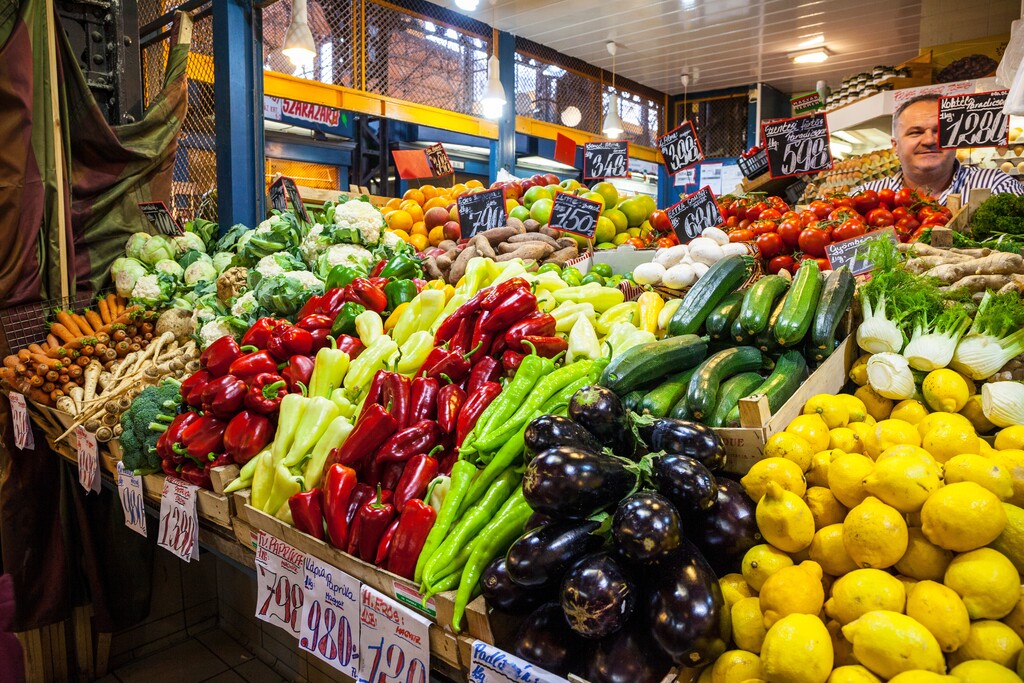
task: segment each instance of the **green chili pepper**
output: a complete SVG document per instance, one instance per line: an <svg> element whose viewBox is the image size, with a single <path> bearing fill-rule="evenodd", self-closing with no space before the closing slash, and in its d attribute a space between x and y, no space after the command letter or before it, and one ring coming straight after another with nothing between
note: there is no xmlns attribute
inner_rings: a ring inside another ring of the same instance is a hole
<svg viewBox="0 0 1024 683"><path fill-rule="evenodd" d="M463 499L477 473L477 467L470 462L459 460L452 467L450 487L444 499L433 526L428 534L420 553L414 573L414 581L420 582L428 559L442 542L455 522Z"/></svg>
<svg viewBox="0 0 1024 683"><path fill-rule="evenodd" d="M416 285L412 280L404 279L398 279L389 281L384 287L384 292L387 298L388 311L394 311L400 304L412 301L418 293Z"/></svg>
<svg viewBox="0 0 1024 683"><path fill-rule="evenodd" d="M325 284L325 290L344 287L351 283L355 279L359 277L365 277L365 273L361 273L355 269L344 265L335 265L329 272Z"/></svg>
<svg viewBox="0 0 1024 683"><path fill-rule="evenodd" d="M479 535L468 542L449 566L450 572L445 576L427 586L425 591L420 594L427 600L438 593L456 588L462 575L462 571L479 541Z"/></svg>
<svg viewBox="0 0 1024 683"><path fill-rule="evenodd" d="M554 365L551 360L531 354L524 358L512 381L484 411L478 419L476 433L480 435L487 435L492 429L492 425L503 425L516 411L525 400L541 377L553 371ZM468 435L461 448L468 451L470 445Z"/></svg>
<svg viewBox="0 0 1024 683"><path fill-rule="evenodd" d="M342 334L353 335L356 333L355 322L357 317L366 310L365 306L354 302L346 302L341 308L332 325L331 336L337 337Z"/></svg>

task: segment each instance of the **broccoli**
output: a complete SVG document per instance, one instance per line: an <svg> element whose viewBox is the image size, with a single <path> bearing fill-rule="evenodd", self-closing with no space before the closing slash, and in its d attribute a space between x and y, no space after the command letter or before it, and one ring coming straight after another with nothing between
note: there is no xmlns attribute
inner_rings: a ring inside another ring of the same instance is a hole
<svg viewBox="0 0 1024 683"><path fill-rule="evenodd" d="M121 415L122 432L120 442L123 453L122 461L125 469L145 474L160 470L160 461L155 448L157 440L173 420L181 406L180 381L168 378L157 385L146 387L133 401L129 409Z"/></svg>

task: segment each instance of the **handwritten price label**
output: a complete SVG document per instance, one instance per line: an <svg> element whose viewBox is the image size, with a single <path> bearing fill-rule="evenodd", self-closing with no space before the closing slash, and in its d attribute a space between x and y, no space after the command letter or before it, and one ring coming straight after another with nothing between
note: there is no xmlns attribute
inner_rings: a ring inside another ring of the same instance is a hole
<svg viewBox="0 0 1024 683"><path fill-rule="evenodd" d="M297 549L261 530L257 539L255 562L257 573L257 584L256 617L290 632L298 639L301 628L304 593L303 586L305 575L304 565L305 555Z"/></svg>
<svg viewBox="0 0 1024 683"><path fill-rule="evenodd" d="M684 244L695 238L700 236L705 228L717 226L722 223L722 217L718 207L716 199L709 187L706 186L700 190L688 196L676 204L668 208L666 212L681 243Z"/></svg>
<svg viewBox="0 0 1024 683"><path fill-rule="evenodd" d="M329 664L337 670L354 679L358 677L359 653L359 605L360 585L358 581L334 567L307 555L304 566L304 598L299 636L299 646Z"/></svg>
<svg viewBox="0 0 1024 683"><path fill-rule="evenodd" d="M762 124L762 129L771 177L783 177L831 169L833 164L829 143L829 134L825 114L813 114L811 115Z"/></svg>
<svg viewBox="0 0 1024 683"><path fill-rule="evenodd" d="M558 192L555 197L549 221L550 227L559 229L593 239L596 231L597 222L601 212L602 205L598 202L566 193Z"/></svg>
<svg viewBox="0 0 1024 683"><path fill-rule="evenodd" d="M158 533L158 545L168 550L186 562L198 558L198 524L196 506L198 487L168 476L164 482L161 497L160 519Z"/></svg>
<svg viewBox="0 0 1024 683"><path fill-rule="evenodd" d="M184 234L184 232L162 201L155 202L145 202L137 204L147 219L156 228L164 235L173 236Z"/></svg>
<svg viewBox="0 0 1024 683"><path fill-rule="evenodd" d="M1009 91L1003 90L993 92L947 96L939 98L939 146L946 149L953 148L992 147L1007 144L1009 128L1008 117L1002 112Z"/></svg>
<svg viewBox="0 0 1024 683"><path fill-rule="evenodd" d="M673 175L704 159L693 125L691 121L686 121L675 129L658 138L657 142L669 175Z"/></svg>
<svg viewBox="0 0 1024 683"><path fill-rule="evenodd" d="M566 679L560 677L482 641L477 640L472 643L472 656L468 679L473 683L566 683Z"/></svg>
<svg viewBox="0 0 1024 683"><path fill-rule="evenodd" d="M136 475L132 472L125 470L120 460L117 464L117 483L119 495L125 519L126 526L145 537L147 536L147 525L141 476Z"/></svg>
<svg viewBox="0 0 1024 683"><path fill-rule="evenodd" d="M629 143L625 141L604 141L584 144L584 179L591 179L628 177L629 155Z"/></svg>
<svg viewBox="0 0 1024 683"><path fill-rule="evenodd" d="M91 491L96 493L100 493L100 475L98 457L98 449L95 435L85 430L80 424L75 430L77 455L79 471L79 481L81 485L87 492Z"/></svg>
<svg viewBox="0 0 1024 683"><path fill-rule="evenodd" d="M21 450L33 449L35 447L31 424L27 409L27 404L24 395L16 392L9 392L9 400L11 405L13 426L16 447Z"/></svg>
<svg viewBox="0 0 1024 683"><path fill-rule="evenodd" d="M444 177L453 173L453 168L442 143L436 143L427 147L424 151L431 168L434 177Z"/></svg>
<svg viewBox="0 0 1024 683"><path fill-rule="evenodd" d="M495 227L505 226L507 219L504 190L498 188L473 194L463 195L457 198L458 215L462 237L467 239L479 233Z"/></svg>
<svg viewBox="0 0 1024 683"><path fill-rule="evenodd" d="M429 621L367 586L363 586L361 591L359 640L360 644L358 682L363 683L428 683L430 659L428 630Z"/></svg>

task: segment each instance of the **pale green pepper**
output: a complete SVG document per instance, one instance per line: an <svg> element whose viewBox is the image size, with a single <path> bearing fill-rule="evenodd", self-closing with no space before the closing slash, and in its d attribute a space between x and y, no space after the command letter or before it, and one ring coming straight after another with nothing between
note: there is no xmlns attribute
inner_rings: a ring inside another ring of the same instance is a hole
<svg viewBox="0 0 1024 683"><path fill-rule="evenodd" d="M418 295L421 299L421 307L418 318L414 320L415 324L414 331L427 331L431 330L435 322L439 322L444 319L441 315L445 307L446 301L445 292L440 289L425 289ZM405 340L400 341L396 339L400 345L408 340L408 335Z"/></svg>
<svg viewBox="0 0 1024 683"><path fill-rule="evenodd" d="M307 404L300 421L295 430L295 437L289 451L280 462L288 467L295 467L308 457L320 438L326 431L333 420L339 416L340 412L337 406L329 398L315 397L306 399Z"/></svg>
<svg viewBox="0 0 1024 683"><path fill-rule="evenodd" d="M528 280L534 285L537 292L542 291L552 292L567 288L569 285L565 283L557 273L552 271L545 271L532 276Z"/></svg>
<svg viewBox="0 0 1024 683"><path fill-rule="evenodd" d="M256 463L253 474L250 503L254 508L263 510L270 496L274 481L275 468L272 455L269 450L265 450L253 459Z"/></svg>
<svg viewBox="0 0 1024 683"><path fill-rule="evenodd" d="M396 368L397 372L404 375L413 375L419 370L434 347L433 335L427 330L414 332L401 348L401 355Z"/></svg>
<svg viewBox="0 0 1024 683"><path fill-rule="evenodd" d="M351 419L355 413L355 407L345 394L345 390L341 388L336 388L331 394L330 399L338 408L340 415L345 417Z"/></svg>
<svg viewBox="0 0 1024 683"><path fill-rule="evenodd" d="M549 313L557 307L558 303L551 292L546 290L537 289L535 293L537 300L537 308L542 312Z"/></svg>
<svg viewBox="0 0 1024 683"><path fill-rule="evenodd" d="M527 275L527 271L521 259L514 259L510 261L494 264L500 266L504 266L501 271L492 277L488 286L493 286L516 277L521 277Z"/></svg>
<svg viewBox="0 0 1024 683"><path fill-rule="evenodd" d="M479 257L475 257L469 260L461 285L457 286L457 290L461 289L471 297L475 294L487 284L489 264L493 263L490 259Z"/></svg>
<svg viewBox="0 0 1024 683"><path fill-rule="evenodd" d="M561 332L569 332L578 317L582 315L591 319L591 323L595 320L596 314L594 306L589 303L563 303L552 311L551 314L556 320L556 331Z"/></svg>
<svg viewBox="0 0 1024 683"><path fill-rule="evenodd" d="M403 311L391 332L391 336L399 345L403 345L408 338L416 329L422 315L424 301L423 294L428 290L424 290L410 301Z"/></svg>
<svg viewBox="0 0 1024 683"><path fill-rule="evenodd" d="M610 308L600 315L594 325L596 332L605 336L614 324L623 322L635 324L639 305L635 302L623 302Z"/></svg>
<svg viewBox="0 0 1024 683"><path fill-rule="evenodd" d="M591 303L596 311L603 312L624 301L625 297L623 292L617 289L606 287L597 283L591 283L575 287L569 287L553 292L557 301L573 301L579 303Z"/></svg>
<svg viewBox="0 0 1024 683"><path fill-rule="evenodd" d="M358 336L363 345L367 347L384 334L383 321L378 313L372 310L366 310L355 317L355 325Z"/></svg>
<svg viewBox="0 0 1024 683"><path fill-rule="evenodd" d="M273 484L269 495L264 505L261 509L271 515L276 515L282 505L286 503L291 496L301 491L302 487L302 478L295 475L283 463L279 463L273 470Z"/></svg>
<svg viewBox="0 0 1024 683"><path fill-rule="evenodd" d="M280 463L289 451L296 436L296 430L306 408L307 399L300 394L291 393L283 397L279 408L278 425L274 441L272 445L272 454L274 464Z"/></svg>
<svg viewBox="0 0 1024 683"><path fill-rule="evenodd" d="M374 374L385 366L399 351L398 344L390 337L385 335L378 338L366 348L351 362L343 383L350 397L358 397L367 390Z"/></svg>
<svg viewBox="0 0 1024 683"><path fill-rule="evenodd" d="M596 359L601 356L601 347L593 324L587 316L581 315L576 320L568 336L568 347L565 359L566 364L570 364L577 360Z"/></svg>
<svg viewBox="0 0 1024 683"><path fill-rule="evenodd" d="M340 386L348 369L350 360L348 353L335 348L322 348L317 353L314 368L307 393L308 397L321 397L326 398L330 396L333 390Z"/></svg>
<svg viewBox="0 0 1024 683"><path fill-rule="evenodd" d="M324 464L331 450L342 446L353 429L353 425L347 417L339 416L330 423L327 429L319 439L313 449L310 459L304 465L303 478L306 491L319 485Z"/></svg>
<svg viewBox="0 0 1024 683"><path fill-rule="evenodd" d="M231 481L225 488L223 493L232 493L252 486L256 469L260 459L265 454L269 454L269 449L262 451L245 463L240 469L238 477Z"/></svg>
<svg viewBox="0 0 1024 683"><path fill-rule="evenodd" d="M656 341L655 335L646 331L640 330L630 323L615 323L605 338L603 343L612 346L612 356L620 354L627 349L637 345Z"/></svg>
<svg viewBox="0 0 1024 683"><path fill-rule="evenodd" d="M443 503L449 492L451 487L451 477L444 475L439 475L429 484L428 489L429 493L428 498L428 505L436 511L434 512L439 512Z"/></svg>

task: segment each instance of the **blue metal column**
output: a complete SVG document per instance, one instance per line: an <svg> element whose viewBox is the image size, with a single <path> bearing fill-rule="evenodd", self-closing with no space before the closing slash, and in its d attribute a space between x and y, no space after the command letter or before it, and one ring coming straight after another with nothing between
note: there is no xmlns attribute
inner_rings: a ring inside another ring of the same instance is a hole
<svg viewBox="0 0 1024 683"><path fill-rule="evenodd" d="M490 142L490 159L489 172L491 183L495 180L499 169L503 168L510 173L514 173L515 159L516 92L515 87L515 37L510 33L498 31L497 36L497 55L500 63L499 76L505 92L506 102L502 117L499 121L498 139Z"/></svg>
<svg viewBox="0 0 1024 683"><path fill-rule="evenodd" d="M213 2L214 82L216 137L216 158L219 224L222 232L238 222L253 228L265 217L262 44L262 29L261 12L248 0L218 0Z"/></svg>

